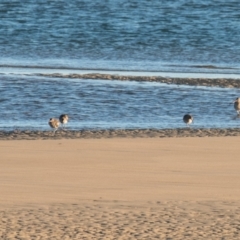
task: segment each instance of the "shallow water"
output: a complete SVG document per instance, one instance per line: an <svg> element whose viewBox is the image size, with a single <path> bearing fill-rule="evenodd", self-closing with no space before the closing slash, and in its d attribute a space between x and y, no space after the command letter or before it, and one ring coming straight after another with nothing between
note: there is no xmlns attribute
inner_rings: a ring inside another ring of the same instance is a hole
<svg viewBox="0 0 240 240"><path fill-rule="evenodd" d="M1 111L0 126L1 130L23 129L38 130L49 130L48 119L52 117L58 117L61 113L66 113L70 115L69 129L95 129L118 128L126 129L131 128L181 128L185 126L182 120L183 115L190 112L194 117L193 128L222 128L237 127L240 125L240 121L233 107L232 101L240 95L240 89L228 89L213 87L198 87L180 86L146 82L131 82L96 80L67 79L32 77L22 77L9 75L1 77L0 86L0 113Z"/></svg>

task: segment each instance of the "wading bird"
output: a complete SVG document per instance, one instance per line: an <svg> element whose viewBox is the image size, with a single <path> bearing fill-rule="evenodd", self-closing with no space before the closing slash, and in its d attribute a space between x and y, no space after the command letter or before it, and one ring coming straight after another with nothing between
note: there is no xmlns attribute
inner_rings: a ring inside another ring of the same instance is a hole
<svg viewBox="0 0 240 240"><path fill-rule="evenodd" d="M234 102L234 108L237 112L238 116L240 113L240 98L236 98Z"/></svg>
<svg viewBox="0 0 240 240"><path fill-rule="evenodd" d="M66 123L67 125L67 123L69 119L69 118L67 114L63 114L59 116L59 120L62 125L65 126Z"/></svg>
<svg viewBox="0 0 240 240"><path fill-rule="evenodd" d="M186 125L189 126L193 121L193 116L189 115L191 114L187 114L183 116L183 119L184 123L188 124Z"/></svg>
<svg viewBox="0 0 240 240"><path fill-rule="evenodd" d="M56 131L60 125L60 124L59 120L54 118L50 118L48 123L50 127L54 129L54 135Z"/></svg>

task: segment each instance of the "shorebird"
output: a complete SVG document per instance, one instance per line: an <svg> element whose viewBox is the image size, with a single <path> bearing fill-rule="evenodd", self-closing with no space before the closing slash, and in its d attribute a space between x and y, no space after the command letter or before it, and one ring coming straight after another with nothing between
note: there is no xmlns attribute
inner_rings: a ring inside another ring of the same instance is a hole
<svg viewBox="0 0 240 240"><path fill-rule="evenodd" d="M60 124L61 123L57 120L59 119L51 118L50 118L48 123L50 127L54 129L54 135L55 133L58 128Z"/></svg>
<svg viewBox="0 0 240 240"><path fill-rule="evenodd" d="M67 114L63 114L59 116L59 120L62 125L65 126L63 125L67 124L69 118Z"/></svg>
<svg viewBox="0 0 240 240"><path fill-rule="evenodd" d="M188 124L186 125L189 126L193 121L193 116L189 115L191 114L187 114L183 116L183 119L184 123Z"/></svg>
<svg viewBox="0 0 240 240"><path fill-rule="evenodd" d="M237 112L238 116L240 113L240 98L236 98L234 102L234 108Z"/></svg>

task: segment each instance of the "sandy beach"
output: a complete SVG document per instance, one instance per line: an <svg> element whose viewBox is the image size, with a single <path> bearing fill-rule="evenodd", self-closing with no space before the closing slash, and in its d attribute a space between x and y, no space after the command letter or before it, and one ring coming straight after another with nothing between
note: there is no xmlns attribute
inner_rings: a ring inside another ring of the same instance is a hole
<svg viewBox="0 0 240 240"><path fill-rule="evenodd" d="M240 166L238 149L240 142L239 136L225 137L134 138L70 139L40 140L20 140L0 141L1 154L0 167L0 239L6 239L239 239L240 219L240 192L239 188L240 178Z"/></svg>

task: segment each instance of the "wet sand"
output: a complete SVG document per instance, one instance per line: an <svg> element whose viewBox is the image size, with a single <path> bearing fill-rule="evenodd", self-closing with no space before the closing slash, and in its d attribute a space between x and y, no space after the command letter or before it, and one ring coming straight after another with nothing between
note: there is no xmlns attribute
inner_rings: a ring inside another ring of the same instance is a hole
<svg viewBox="0 0 240 240"><path fill-rule="evenodd" d="M86 139L125 138L171 138L178 137L176 138L187 137L219 137L240 136L240 128L218 129L205 129L193 128L185 127L187 128L171 129L121 129L99 130L81 130L77 131L64 129L66 130L58 129L55 134L51 131L35 131L25 130L21 131L17 130L13 131L0 131L0 140L37 140L60 139Z"/></svg>
<svg viewBox="0 0 240 240"><path fill-rule="evenodd" d="M240 239L240 230L240 174L239 148L240 137L227 137L149 138L73 139L5 141L0 141L1 154L0 161L0 239Z"/></svg>
<svg viewBox="0 0 240 240"><path fill-rule="evenodd" d="M93 73L85 74L60 74L57 73L53 74L37 74L38 76L64 78L84 79L109 80L131 81L144 82L156 82L168 84L169 84L196 86L218 87L231 88L240 88L240 79L224 78L183 78L179 77L171 78L173 77L151 76L127 76L108 74Z"/></svg>

